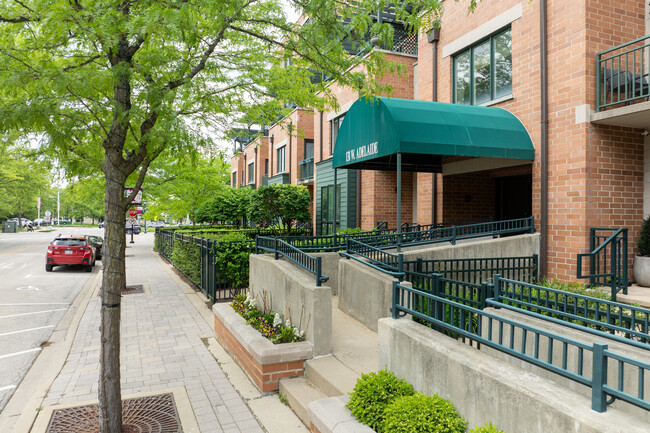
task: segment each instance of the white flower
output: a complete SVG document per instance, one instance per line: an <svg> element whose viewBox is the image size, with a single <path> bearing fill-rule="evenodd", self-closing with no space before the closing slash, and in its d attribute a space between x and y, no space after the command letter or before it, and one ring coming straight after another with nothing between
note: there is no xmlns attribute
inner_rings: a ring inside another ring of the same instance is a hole
<svg viewBox="0 0 650 433"><path fill-rule="evenodd" d="M298 337L303 338L304 336L304 331L301 331L298 333Z"/></svg>
<svg viewBox="0 0 650 433"><path fill-rule="evenodd" d="M273 327L275 328L278 328L282 323L282 319L279 313L276 313L274 317L273 323Z"/></svg>
<svg viewBox="0 0 650 433"><path fill-rule="evenodd" d="M291 327L291 322L289 318L287 318L285 322L285 326L290 327Z"/></svg>
<svg viewBox="0 0 650 433"><path fill-rule="evenodd" d="M253 293L248 293L245 301L243 302L248 305L248 307L252 309L256 308L256 304L257 304L256 298L251 294Z"/></svg>

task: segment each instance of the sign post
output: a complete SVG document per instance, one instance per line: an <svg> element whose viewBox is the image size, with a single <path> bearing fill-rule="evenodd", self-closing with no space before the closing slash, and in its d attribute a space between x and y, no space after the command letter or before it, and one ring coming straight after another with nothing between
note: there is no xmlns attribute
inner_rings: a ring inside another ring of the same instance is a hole
<svg viewBox="0 0 650 433"><path fill-rule="evenodd" d="M128 210L128 213L130 217L129 222L131 225L131 238L130 243L134 243L134 237L133 239L134 233L134 226L136 222L136 218L135 218L138 212L137 209L132 208Z"/></svg>

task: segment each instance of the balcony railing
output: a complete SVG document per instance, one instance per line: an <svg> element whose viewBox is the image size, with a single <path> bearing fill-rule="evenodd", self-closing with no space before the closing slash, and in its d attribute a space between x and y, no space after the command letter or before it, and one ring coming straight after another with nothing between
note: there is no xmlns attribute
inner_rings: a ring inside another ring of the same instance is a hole
<svg viewBox="0 0 650 433"><path fill-rule="evenodd" d="M609 107L629 104L633 101L648 99L650 95L648 81L650 69L650 34L599 53L597 55L596 86L596 112Z"/></svg>
<svg viewBox="0 0 650 433"><path fill-rule="evenodd" d="M268 186L268 181L269 179L267 174L265 174L264 176L263 174L262 181L262 186Z"/></svg>
<svg viewBox="0 0 650 433"><path fill-rule="evenodd" d="M310 158L299 162L300 172L300 180L305 180L314 178L314 158Z"/></svg>

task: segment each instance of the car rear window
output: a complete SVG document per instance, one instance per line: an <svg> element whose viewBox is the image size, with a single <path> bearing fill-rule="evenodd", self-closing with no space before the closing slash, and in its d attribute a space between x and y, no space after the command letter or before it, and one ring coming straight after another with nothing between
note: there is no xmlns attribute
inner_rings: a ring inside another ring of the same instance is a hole
<svg viewBox="0 0 650 433"><path fill-rule="evenodd" d="M71 246L76 247L81 246L85 246L87 245L85 240L81 239L55 239L53 243L56 246Z"/></svg>

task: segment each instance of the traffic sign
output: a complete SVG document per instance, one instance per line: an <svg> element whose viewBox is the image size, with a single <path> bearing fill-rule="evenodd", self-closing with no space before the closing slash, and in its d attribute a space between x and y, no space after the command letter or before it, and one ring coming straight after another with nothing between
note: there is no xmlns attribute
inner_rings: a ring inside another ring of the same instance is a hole
<svg viewBox="0 0 650 433"><path fill-rule="evenodd" d="M129 220L129 224L131 225L135 225L137 222L135 218L130 218Z"/></svg>
<svg viewBox="0 0 650 433"><path fill-rule="evenodd" d="M131 217L135 217L138 213L137 209L133 208L132 208L128 210L128 213Z"/></svg>

